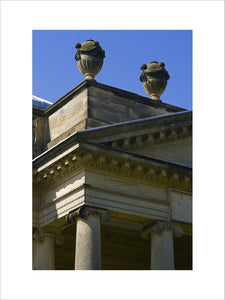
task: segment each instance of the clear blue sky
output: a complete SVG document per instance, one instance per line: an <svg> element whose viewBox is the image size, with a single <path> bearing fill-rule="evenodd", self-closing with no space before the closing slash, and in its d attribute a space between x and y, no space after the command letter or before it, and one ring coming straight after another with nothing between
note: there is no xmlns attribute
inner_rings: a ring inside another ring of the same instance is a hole
<svg viewBox="0 0 225 300"><path fill-rule="evenodd" d="M95 78L98 82L148 97L139 78L141 72L140 68L142 64L147 64L153 60L165 63L165 67L170 76L165 92L161 96L161 101L188 109L192 109L192 30L75 30L34 30L32 39L33 47L33 95L46 99L53 103L84 80L84 76L78 71L77 64L74 58L76 53L75 44L79 42L82 43L90 38L97 40L105 51L106 55L102 69Z"/></svg>

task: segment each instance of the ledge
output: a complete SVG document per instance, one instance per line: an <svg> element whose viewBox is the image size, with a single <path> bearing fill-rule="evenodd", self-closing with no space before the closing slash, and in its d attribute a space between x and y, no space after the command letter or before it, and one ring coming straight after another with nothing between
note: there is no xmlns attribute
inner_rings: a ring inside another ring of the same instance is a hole
<svg viewBox="0 0 225 300"><path fill-rule="evenodd" d="M33 165L36 166L40 165L45 162L50 160L63 153L71 147L73 147L76 143L89 141L94 138L95 142L97 138L99 138L121 132L123 127L123 132L129 132L136 129L157 127L161 130L163 130L163 124L172 124L173 126L179 126L179 123L177 125L173 123L176 122L181 122L184 126L183 121L187 120L188 124L192 117L192 112L188 111L183 112L153 117L125 122L93 128L94 129L88 129L76 132L58 143L54 146L33 159Z"/></svg>
<svg viewBox="0 0 225 300"><path fill-rule="evenodd" d="M126 98L136 102L140 103L157 108L164 108L169 112L182 111L186 111L186 109L168 104L161 101L155 102L157 101L152 100L149 98L141 96L137 94L120 89L100 83L94 80L85 80L79 84L50 106L46 109L44 111L46 115L50 115L71 100L71 99L75 94L79 93L85 89L87 89L92 86L95 87L100 88L100 89L112 92L113 94L117 96Z"/></svg>

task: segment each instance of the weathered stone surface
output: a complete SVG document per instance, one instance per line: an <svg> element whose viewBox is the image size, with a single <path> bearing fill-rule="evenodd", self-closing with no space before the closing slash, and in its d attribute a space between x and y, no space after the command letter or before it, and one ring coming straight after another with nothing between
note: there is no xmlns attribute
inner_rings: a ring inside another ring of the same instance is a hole
<svg viewBox="0 0 225 300"><path fill-rule="evenodd" d="M174 257L173 236L172 232L164 231L160 234L156 233L152 233L151 238L151 270L175 270Z"/></svg>
<svg viewBox="0 0 225 300"><path fill-rule="evenodd" d="M43 236L42 240L33 239L33 270L54 270L55 268L55 238L52 236Z"/></svg>
<svg viewBox="0 0 225 300"><path fill-rule="evenodd" d="M44 151L44 147L46 143L45 136L45 132L46 134L45 128L46 118L41 116L36 115L33 116L32 129L33 148L33 157L35 157L42 153Z"/></svg>
<svg viewBox="0 0 225 300"><path fill-rule="evenodd" d="M127 92L94 82L85 81L44 111L38 112L34 116L45 118L46 122L41 128L45 131L43 149L50 148L33 160L33 187L33 227L40 229L50 227L65 232L65 245L57 245L57 250L53 250L57 255L57 269L74 269L75 251L77 256L77 269L101 269L100 261L103 257L103 268L149 269L150 256L150 241L142 241L140 233L146 226L150 226L156 221L179 223L186 226L185 234L190 237L192 220L188 205L191 200L191 170L190 166L191 154L191 112ZM158 264L152 269L174 269L173 259L172 238L167 231L160 234L162 239L153 241L152 259ZM103 219L87 215L84 219L74 220L75 224L68 224L65 218L85 206L98 210L108 210L110 217L109 225L102 224ZM181 242L175 241L176 251L181 252L187 248L191 251L189 240L185 238ZM191 257L178 256L178 268L190 268ZM40 253L46 253L51 247L38 250L34 241L34 249ZM100 240L104 241L103 249L104 253L100 256ZM75 227L81 235L75 239ZM106 233L99 235L102 225ZM166 265L162 262L169 261L173 264ZM67 235L71 225L73 230ZM146 258L138 257L144 253ZM107 234L107 225L110 229Z"/></svg>
<svg viewBox="0 0 225 300"><path fill-rule="evenodd" d="M153 199L157 199L163 201L167 201L167 189L162 187L157 187L154 185L146 184L138 182L133 181L127 178L120 177L116 176L110 176L106 174L98 173L92 171L86 171L85 174L85 179L86 183L92 186L99 187L101 187L107 190L114 191L131 194L134 196L141 197L146 196Z"/></svg>
<svg viewBox="0 0 225 300"><path fill-rule="evenodd" d="M75 57L76 61L78 61L77 65L80 72L84 75L86 79L91 80L93 80L95 76L99 73L101 69L103 64L103 60L105 56L105 51L100 47L99 42L90 39L81 44L79 43L78 43L74 46L77 50Z"/></svg>
<svg viewBox="0 0 225 300"><path fill-rule="evenodd" d="M85 90L72 99L62 107L57 110L50 115L49 118L49 122L50 140L52 141L61 136L67 131L74 127L74 131L75 129L75 125L79 124L82 121L86 119L88 114L87 111L87 90Z"/></svg>
<svg viewBox="0 0 225 300"><path fill-rule="evenodd" d="M171 206L171 216L172 220L176 221L180 222L179 221L187 223L192 224L192 195L189 193L185 193L182 191L170 189L169 192L168 196Z"/></svg>
<svg viewBox="0 0 225 300"><path fill-rule="evenodd" d="M142 73L139 80L143 82L143 86L147 94L149 94L153 100L159 100L160 96L164 91L166 87L167 83L167 81L170 77L168 73L165 69L165 64L161 62L162 63L159 63L154 60L149 64L147 64L149 65L143 64L141 68L142 69Z"/></svg>
<svg viewBox="0 0 225 300"><path fill-rule="evenodd" d="M165 107L155 107L148 104L150 103L142 103L133 99L126 98L111 91L104 90L94 86L89 87L89 117L96 119L113 123L117 123L127 121L160 115L168 113Z"/></svg>
<svg viewBox="0 0 225 300"><path fill-rule="evenodd" d="M113 124L128 121L151 117L159 115L169 114L175 112L181 111L184 109L161 103L157 103L144 97L118 89L103 85L94 81L86 80L44 111L42 113L45 123L38 125L34 121L34 141L36 132L41 131L43 136L41 140L41 145L35 153L35 156L39 154L45 150L50 148L77 131L83 130L88 128L99 127L109 124ZM37 149L37 141L35 146Z"/></svg>
<svg viewBox="0 0 225 300"><path fill-rule="evenodd" d="M76 242L75 265L75 270L101 270L101 244L100 237L101 239L100 232L100 222L98 218L93 216L91 216L86 219L80 219L77 221L76 236Z"/></svg>
<svg viewBox="0 0 225 300"><path fill-rule="evenodd" d="M140 154L147 157L152 157L165 161L185 166L190 167L192 167L192 137L181 140L179 140L165 144L161 145L146 146L133 151L138 154Z"/></svg>

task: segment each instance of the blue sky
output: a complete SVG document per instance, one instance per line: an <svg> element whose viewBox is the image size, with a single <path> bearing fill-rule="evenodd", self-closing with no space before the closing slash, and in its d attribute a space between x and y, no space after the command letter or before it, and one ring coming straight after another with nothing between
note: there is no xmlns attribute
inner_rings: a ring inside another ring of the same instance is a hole
<svg viewBox="0 0 225 300"><path fill-rule="evenodd" d="M147 64L154 60L165 63L165 67L170 76L165 92L161 96L161 101L188 109L192 109L192 30L34 30L32 35L33 57L33 84L32 91L33 95L46 99L53 103L84 80L84 76L78 71L77 64L74 58L76 52L75 45L78 42L82 43L90 38L97 40L105 51L106 55L102 69L95 78L98 82L148 97L139 78L141 72L140 68L142 64Z"/></svg>

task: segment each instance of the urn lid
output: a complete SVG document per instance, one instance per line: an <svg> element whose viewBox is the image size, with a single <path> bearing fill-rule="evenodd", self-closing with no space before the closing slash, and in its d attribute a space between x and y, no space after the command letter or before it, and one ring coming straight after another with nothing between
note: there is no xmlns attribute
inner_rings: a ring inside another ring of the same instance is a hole
<svg viewBox="0 0 225 300"><path fill-rule="evenodd" d="M99 42L95 41L91 39L88 39L88 40L81 44L79 43L76 44L75 47L76 48L80 50L88 52L94 49L99 46Z"/></svg>
<svg viewBox="0 0 225 300"><path fill-rule="evenodd" d="M154 72L152 73L160 71L165 70L164 66L166 65L162 62L158 63L157 61L153 60L154 61L150 62L151 63L146 66L145 64L146 68L147 66L146 71L149 72Z"/></svg>

